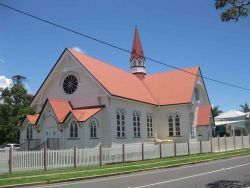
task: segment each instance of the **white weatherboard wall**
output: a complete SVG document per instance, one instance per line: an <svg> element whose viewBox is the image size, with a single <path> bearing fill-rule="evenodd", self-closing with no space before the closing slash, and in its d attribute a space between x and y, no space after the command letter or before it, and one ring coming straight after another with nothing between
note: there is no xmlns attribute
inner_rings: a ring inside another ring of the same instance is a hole
<svg viewBox="0 0 250 188"><path fill-rule="evenodd" d="M62 144L61 148L71 148L74 146L78 147L79 148L91 148L96 147L102 143L102 138L103 140L102 134L103 136L102 130L103 132L103 126L106 126L101 122L105 122L103 121L103 111L101 111L95 115L85 122L80 122L78 128L78 137L76 138L70 138L70 123L76 119L71 115L68 117L64 124L64 128L62 132L62 134L60 138L62 142ZM97 138L90 138L90 122L94 119L98 122L97 129Z"/></svg>
<svg viewBox="0 0 250 188"><path fill-rule="evenodd" d="M189 139L191 128L191 124L189 110L189 105L172 105L170 106L165 106L157 108L155 113L157 129L158 131L158 138L163 139L167 139L165 138L177 140L175 141L180 142L186 141ZM175 115L175 114L179 114L180 116L180 134L182 135L175 137L169 137L169 132L168 117L170 114Z"/></svg>
<svg viewBox="0 0 250 188"><path fill-rule="evenodd" d="M197 129L197 134L201 136L198 137L202 140L209 140L209 136L212 135L211 132L211 131L210 127L206 126L199 126L195 129Z"/></svg>
<svg viewBox="0 0 250 188"><path fill-rule="evenodd" d="M112 131L111 129L112 136L111 136L113 144L128 143L152 142L155 139L151 138L147 138L147 130L146 117L147 113L151 113L153 117L153 124L154 128L153 128L155 131L155 123L154 112L155 106L137 102L129 100L118 98L112 97L111 104L112 105L107 106L107 109L111 115L111 119ZM117 138L117 134L116 129L117 124L116 113L118 109L125 109L126 112L125 117L125 122L126 138ZM141 115L140 120L141 138L134 138L133 121L133 112L135 111L139 111Z"/></svg>

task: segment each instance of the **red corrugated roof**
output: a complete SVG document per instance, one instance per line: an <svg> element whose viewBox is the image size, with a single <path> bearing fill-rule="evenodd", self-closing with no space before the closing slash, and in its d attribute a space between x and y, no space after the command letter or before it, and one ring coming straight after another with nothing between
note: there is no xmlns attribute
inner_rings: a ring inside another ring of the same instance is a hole
<svg viewBox="0 0 250 188"><path fill-rule="evenodd" d="M71 112L76 119L76 120L82 122L86 121L91 117L97 113L102 109L105 107L103 106L91 106L74 109L71 105L69 101L61 99L59 99L49 98L48 101L59 123L63 123ZM37 115L27 115L27 117L28 121L32 124L36 124L40 114L35 114ZM43 104L46 105L46 104L47 103Z"/></svg>
<svg viewBox="0 0 250 188"><path fill-rule="evenodd" d="M155 104L155 101L143 84L135 75L128 72L96 59L90 57L78 52L71 49L69 49L70 52L103 86L108 91L113 95L126 98L135 100L152 104Z"/></svg>
<svg viewBox="0 0 250 188"><path fill-rule="evenodd" d="M28 115L26 116L29 122L34 125L34 123L35 125L38 119L39 115L40 114L37 114L33 115Z"/></svg>
<svg viewBox="0 0 250 188"><path fill-rule="evenodd" d="M103 107L98 107L94 108L88 108L73 110L71 111L74 116L77 120L78 121L83 122L87 120L94 115L100 111Z"/></svg>
<svg viewBox="0 0 250 188"><path fill-rule="evenodd" d="M52 108L59 123L62 123L68 114L71 110L72 109L70 103L68 101L59 99L53 99L49 98L48 101L50 104Z"/></svg>
<svg viewBox="0 0 250 188"><path fill-rule="evenodd" d="M205 105L197 107L198 108L197 111L198 109L197 115L197 119L196 126L209 126L211 122L211 106L209 105Z"/></svg>
<svg viewBox="0 0 250 188"><path fill-rule="evenodd" d="M103 86L111 95L125 98L147 103L157 105L165 105L174 104L187 103L191 102L196 80L197 76L190 74L184 72L179 70L171 71L155 74L148 74L144 76L144 78L140 79L135 75L103 62L76 51L72 49L68 49L71 53ZM199 70L199 67L192 68L183 69L194 74L198 74Z"/></svg>
<svg viewBox="0 0 250 188"><path fill-rule="evenodd" d="M154 74L148 75L145 76L145 79L141 80L145 83L146 86L152 94L159 105L163 105L178 104L187 103L191 102L196 80L196 76L187 73L179 70L174 70L176 71L172 71ZM183 70L190 72L194 74L198 74L199 70L198 66L193 68L188 68Z"/></svg>

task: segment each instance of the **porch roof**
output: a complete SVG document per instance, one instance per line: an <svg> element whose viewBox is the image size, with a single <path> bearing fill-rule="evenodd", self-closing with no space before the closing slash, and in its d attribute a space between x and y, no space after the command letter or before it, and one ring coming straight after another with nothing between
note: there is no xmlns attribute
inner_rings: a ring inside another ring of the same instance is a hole
<svg viewBox="0 0 250 188"><path fill-rule="evenodd" d="M102 107L93 107L88 108L85 108L81 109L71 110L71 112L73 115L77 120L77 121L81 122L85 122L86 121L91 117L97 113L104 108Z"/></svg>
<svg viewBox="0 0 250 188"><path fill-rule="evenodd" d="M53 111L58 122L59 123L63 123L67 118L71 113L75 118L76 120L80 122L84 122L86 121L100 111L105 107L104 105L92 106L87 106L83 107L75 108L71 105L70 101L65 100L61 99L55 99L49 98L45 103L41 112L37 114L33 115L27 115L26 117L30 123L34 125L38 122L41 115L42 114L47 103L49 103ZM21 127L23 123L22 121L21 125Z"/></svg>
<svg viewBox="0 0 250 188"><path fill-rule="evenodd" d="M28 120L32 125L36 124L36 123L38 119L40 114L36 114L34 115L28 115L26 116Z"/></svg>

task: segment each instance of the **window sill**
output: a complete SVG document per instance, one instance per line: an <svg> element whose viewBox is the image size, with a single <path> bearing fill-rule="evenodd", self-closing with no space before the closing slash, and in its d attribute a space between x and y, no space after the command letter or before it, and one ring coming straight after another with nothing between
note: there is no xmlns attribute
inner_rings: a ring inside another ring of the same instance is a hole
<svg viewBox="0 0 250 188"><path fill-rule="evenodd" d="M134 139L139 138L143 138L141 137L133 137Z"/></svg>
<svg viewBox="0 0 250 188"><path fill-rule="evenodd" d="M67 138L67 140L80 140L80 138Z"/></svg>
<svg viewBox="0 0 250 188"><path fill-rule="evenodd" d="M184 137L180 135L181 136L167 136L170 137Z"/></svg>
<svg viewBox="0 0 250 188"><path fill-rule="evenodd" d="M116 137L116 139L127 139L127 137Z"/></svg>
<svg viewBox="0 0 250 188"><path fill-rule="evenodd" d="M25 138L27 139L23 139L26 141L35 140L31 138Z"/></svg>
<svg viewBox="0 0 250 188"><path fill-rule="evenodd" d="M156 138L153 136L151 137L146 137L149 138Z"/></svg>
<svg viewBox="0 0 250 188"><path fill-rule="evenodd" d="M91 138L91 137L88 139L100 139L98 138Z"/></svg>

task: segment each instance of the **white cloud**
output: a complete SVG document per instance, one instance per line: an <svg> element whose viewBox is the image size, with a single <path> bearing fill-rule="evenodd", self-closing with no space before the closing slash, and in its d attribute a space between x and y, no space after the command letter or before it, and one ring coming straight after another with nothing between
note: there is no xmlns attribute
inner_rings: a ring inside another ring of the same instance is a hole
<svg viewBox="0 0 250 188"><path fill-rule="evenodd" d="M79 47L76 46L72 48L74 49L74 50L81 53L86 54L86 50L84 50Z"/></svg>
<svg viewBox="0 0 250 188"><path fill-rule="evenodd" d="M9 87L10 87L12 83L12 80L4 76L0 76L0 88L6 89L4 88Z"/></svg>

